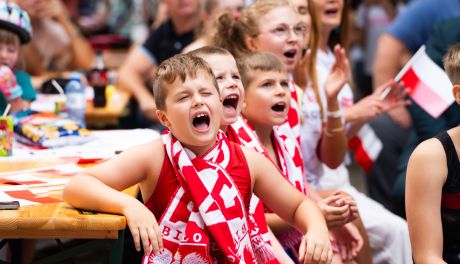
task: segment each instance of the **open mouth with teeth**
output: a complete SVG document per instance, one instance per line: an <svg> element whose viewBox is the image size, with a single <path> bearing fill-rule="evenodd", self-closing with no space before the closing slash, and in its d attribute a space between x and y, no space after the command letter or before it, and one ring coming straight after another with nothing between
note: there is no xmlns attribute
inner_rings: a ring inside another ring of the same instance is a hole
<svg viewBox="0 0 460 264"><path fill-rule="evenodd" d="M200 131L205 131L209 128L210 122L210 118L208 114L202 113L201 114L197 114L193 119L192 123L195 128Z"/></svg>
<svg viewBox="0 0 460 264"><path fill-rule="evenodd" d="M280 113L284 111L286 107L286 104L281 102L279 103L278 103L272 106L271 109L276 112L279 112Z"/></svg>
<svg viewBox="0 0 460 264"><path fill-rule="evenodd" d="M226 108L230 108L236 109L238 104L239 99L238 95L228 95L223 101L223 106Z"/></svg>

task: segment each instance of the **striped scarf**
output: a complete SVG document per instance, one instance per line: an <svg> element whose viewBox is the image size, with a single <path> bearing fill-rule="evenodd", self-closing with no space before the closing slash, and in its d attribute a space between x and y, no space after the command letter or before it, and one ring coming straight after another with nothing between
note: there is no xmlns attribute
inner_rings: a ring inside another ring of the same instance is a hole
<svg viewBox="0 0 460 264"><path fill-rule="evenodd" d="M279 263L274 256L273 249L271 246L270 240L268 232L268 227L265 218L265 213L263 204L257 196L253 194L251 198L249 211L250 219L253 220L258 227L259 231L259 235L252 238L254 240L258 241L256 249L255 247L255 252L258 259L258 263ZM239 116L236 122L227 128L227 135L229 139L241 145L256 151L264 155L270 159L265 149L257 137L253 129L249 127L249 126L242 116Z"/></svg>
<svg viewBox="0 0 460 264"><path fill-rule="evenodd" d="M230 161L230 151L228 141L220 131L216 145L203 157L196 156L193 152L183 147L179 141L170 133L165 133L162 137L168 157L173 165L180 184L159 223L163 236L164 250L156 257L153 252L148 256L144 258L143 263L215 263L256 263L250 237L253 227L247 219L244 202L235 184L230 176L225 170ZM212 251L211 236L222 253L222 257L216 260L210 256L210 248Z"/></svg>

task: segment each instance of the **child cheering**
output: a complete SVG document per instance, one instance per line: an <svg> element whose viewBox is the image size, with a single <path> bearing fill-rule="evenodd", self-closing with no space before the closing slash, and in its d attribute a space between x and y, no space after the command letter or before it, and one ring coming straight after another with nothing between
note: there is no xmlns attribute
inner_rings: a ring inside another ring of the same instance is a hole
<svg viewBox="0 0 460 264"><path fill-rule="evenodd" d="M307 263L330 263L332 252L327 233L327 227L319 209L286 181L271 162L260 154L228 141L219 130L222 107L216 82L210 68L202 59L188 55L177 55L159 65L154 88L158 119L169 131L162 138L129 150L106 162L89 169L83 174L74 177L64 190L64 199L73 206L93 210L124 214L134 238L136 249L140 250L141 243L150 263L170 263L174 261L248 263L255 263L255 257L250 237L257 230L252 230L247 220L248 206L253 192L274 211L305 234L305 245L299 255L306 256ZM133 197L119 191L138 183L146 205L142 204Z"/></svg>

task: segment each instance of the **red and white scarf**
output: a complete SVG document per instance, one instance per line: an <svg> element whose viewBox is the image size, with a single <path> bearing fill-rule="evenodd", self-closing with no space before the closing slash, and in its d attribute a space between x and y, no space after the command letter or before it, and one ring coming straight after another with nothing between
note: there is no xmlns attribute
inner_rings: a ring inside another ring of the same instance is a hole
<svg viewBox="0 0 460 264"><path fill-rule="evenodd" d="M307 195L307 188L308 184L304 175L304 166L301 154L300 145L294 130L288 126L285 124L273 128L273 140L277 154L278 163L283 174L296 189ZM286 250L287 247L296 258L301 241L303 237L303 234L293 228L292 230L278 234L277 238Z"/></svg>
<svg viewBox="0 0 460 264"><path fill-rule="evenodd" d="M300 144L298 143L295 131L290 127L287 122L279 126L275 126L273 129L273 136L275 140L275 149L277 153L279 168L281 172L290 182L294 186L300 191L306 195L307 183L304 176L304 167L300 149ZM237 121L231 125L231 126L239 138L241 145L252 149L262 154L271 159L263 145L261 143L256 133L249 123L242 117L239 117Z"/></svg>
<svg viewBox="0 0 460 264"><path fill-rule="evenodd" d="M271 246L267 223L265 217L265 212L263 204L257 196L253 194L251 197L249 212L250 219L255 222L254 225L257 225L259 232L258 236L252 236L253 246L254 246L256 255L258 259L258 263L262 262L279 263L274 254L272 246ZM265 149L258 138L253 129L249 127L248 123L244 120L242 116L239 116L236 122L235 122L227 128L227 135L229 139L241 145L254 150L264 155L270 159Z"/></svg>
<svg viewBox="0 0 460 264"><path fill-rule="evenodd" d="M282 125L282 129L278 126L273 127L273 134L275 146L275 151L277 152L278 164L280 164L280 171L283 175L294 186L300 191L306 195L307 191L307 183L304 177L304 168L300 150L300 145L293 128L289 127L291 123L287 122ZM263 145L261 143L254 130L247 121L240 117L237 122L231 125L233 129L239 136L240 142L245 146L250 147L271 159ZM303 236L301 233L296 230L292 230L278 235L277 237L283 246L291 249L292 254L296 254ZM289 111L293 117L298 116L295 108L291 111L292 107ZM259 207L262 203L258 202ZM251 203L254 201L251 198Z"/></svg>
<svg viewBox="0 0 460 264"><path fill-rule="evenodd" d="M239 140L239 144L251 149L268 157L267 153L264 147L261 143L254 130L242 116L239 116L236 122L235 122L229 126L236 134Z"/></svg>
<svg viewBox="0 0 460 264"><path fill-rule="evenodd" d="M277 153L278 163L283 174L290 182L294 186L300 191L305 194L307 194L307 182L304 176L304 167L300 147L293 132L283 128L275 126L273 129L273 136Z"/></svg>
<svg viewBox="0 0 460 264"><path fill-rule="evenodd" d="M160 228L163 232L164 250L156 257L153 252L148 257L144 257L143 263L212 263L216 262L237 263L255 263L254 255L250 237L251 227L248 223L243 200L235 184L230 176L225 170L230 162L230 151L228 142L223 133L219 132L215 146L203 157L196 156L193 152L183 147L179 141L169 132L161 136L168 156L175 170L180 184L160 221ZM222 259L212 259L210 255L211 246L210 241L211 236L223 254Z"/></svg>
<svg viewBox="0 0 460 264"><path fill-rule="evenodd" d="M297 90L297 85L296 85L293 80L289 81L289 87L291 98L290 103L290 107L288 113L287 119L286 119L285 123L279 126L283 131L285 128L288 134L292 133L292 134L300 146L300 109Z"/></svg>

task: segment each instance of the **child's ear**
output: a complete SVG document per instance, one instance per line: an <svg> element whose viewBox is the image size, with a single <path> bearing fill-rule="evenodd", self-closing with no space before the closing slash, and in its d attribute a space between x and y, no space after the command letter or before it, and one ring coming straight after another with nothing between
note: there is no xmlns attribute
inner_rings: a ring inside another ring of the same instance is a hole
<svg viewBox="0 0 460 264"><path fill-rule="evenodd" d="M161 124L169 129L171 126L171 124L168 119L165 112L162 110L156 110L156 113L157 117Z"/></svg>
<svg viewBox="0 0 460 264"><path fill-rule="evenodd" d="M246 46L247 46L249 50L255 52L257 49L257 47L255 43L254 38L246 36L245 39Z"/></svg>
<svg viewBox="0 0 460 264"><path fill-rule="evenodd" d="M460 85L454 85L453 88L453 94L454 98L459 105L460 103Z"/></svg>

